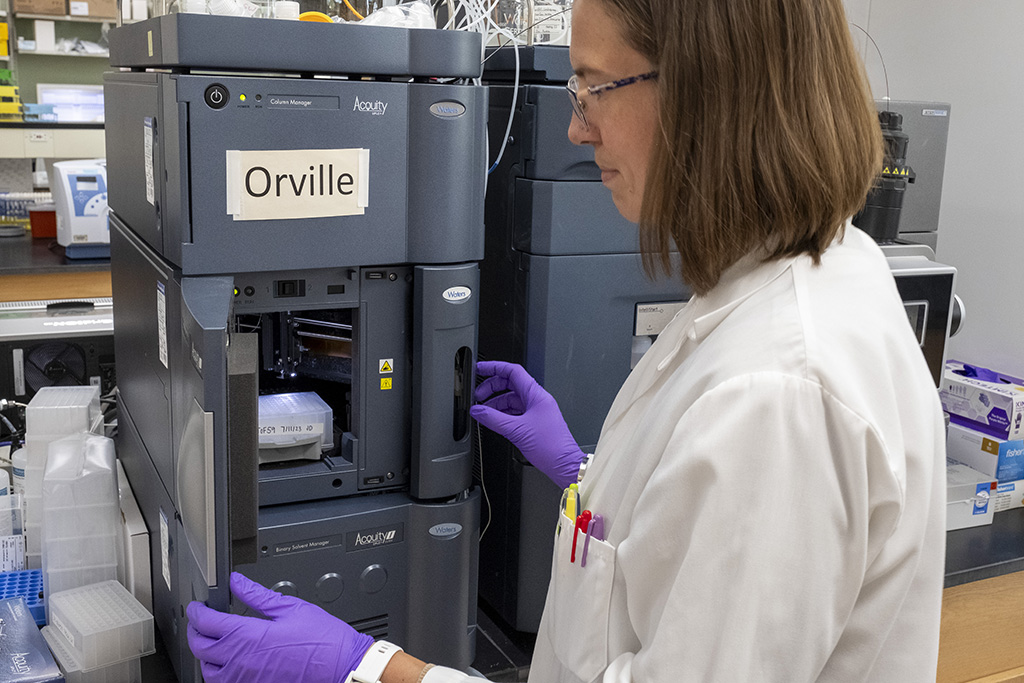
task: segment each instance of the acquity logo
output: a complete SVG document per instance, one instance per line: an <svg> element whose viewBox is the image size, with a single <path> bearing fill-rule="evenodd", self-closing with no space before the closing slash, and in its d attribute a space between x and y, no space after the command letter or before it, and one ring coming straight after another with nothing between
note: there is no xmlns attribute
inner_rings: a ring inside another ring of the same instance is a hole
<svg viewBox="0 0 1024 683"><path fill-rule="evenodd" d="M397 524L360 530L348 533L346 545L347 551L359 550L369 548L373 548L404 541L404 524Z"/></svg>
<svg viewBox="0 0 1024 683"><path fill-rule="evenodd" d="M357 95L354 102L353 111L357 111L367 113L378 116L384 115L389 104L379 100L372 102L365 100L361 100Z"/></svg>

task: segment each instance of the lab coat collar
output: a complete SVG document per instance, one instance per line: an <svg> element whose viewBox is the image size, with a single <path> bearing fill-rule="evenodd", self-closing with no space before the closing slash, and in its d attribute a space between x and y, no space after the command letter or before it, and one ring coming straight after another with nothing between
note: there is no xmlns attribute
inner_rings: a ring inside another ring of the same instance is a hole
<svg viewBox="0 0 1024 683"><path fill-rule="evenodd" d="M616 398L606 422L606 428L617 422L640 397L647 393L663 375L666 368L673 364L684 347L698 344L709 335L742 303L790 271L799 259L811 259L806 255L764 261L766 251L760 249L746 255L724 271L717 285L706 295L693 298L676 316L662 334L667 340L676 337L673 346L666 351L655 345L627 381L623 388L630 398L621 401ZM842 238L837 236L830 249ZM849 221L846 226L847 233L852 229Z"/></svg>
<svg viewBox="0 0 1024 683"><path fill-rule="evenodd" d="M718 284L706 295L694 300L693 322L686 336L693 341L699 342L705 338L734 310L744 301L788 271L800 259L811 259L806 254L765 261L766 249L759 249L748 254L724 271ZM846 234L855 229L852 224L852 219L848 219L840 232L833 240L826 251L841 243Z"/></svg>
<svg viewBox="0 0 1024 683"><path fill-rule="evenodd" d="M699 343L705 338L745 300L789 270L795 259L791 257L765 262L763 253L759 251L745 256L724 271L718 284L706 295L691 300L691 321L678 337L675 346L658 362L657 369L659 373L671 363L687 341Z"/></svg>

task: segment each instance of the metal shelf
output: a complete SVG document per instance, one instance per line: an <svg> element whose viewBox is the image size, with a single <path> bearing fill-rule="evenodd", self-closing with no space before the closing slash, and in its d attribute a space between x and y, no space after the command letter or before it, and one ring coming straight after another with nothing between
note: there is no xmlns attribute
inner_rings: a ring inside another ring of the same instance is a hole
<svg viewBox="0 0 1024 683"><path fill-rule="evenodd" d="M18 55L54 56L61 57L77 57L98 58L109 59L109 53L97 54L73 53L50 51L26 50L17 50Z"/></svg>
<svg viewBox="0 0 1024 683"><path fill-rule="evenodd" d="M116 18L110 17L96 17L84 16L62 15L53 15L30 13L16 13L14 18L37 19L72 22L95 23L112 23L116 22Z"/></svg>

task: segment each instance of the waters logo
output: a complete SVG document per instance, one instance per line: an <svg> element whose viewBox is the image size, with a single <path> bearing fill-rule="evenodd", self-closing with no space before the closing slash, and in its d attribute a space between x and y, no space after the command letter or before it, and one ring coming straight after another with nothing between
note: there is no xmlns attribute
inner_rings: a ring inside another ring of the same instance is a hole
<svg viewBox="0 0 1024 683"><path fill-rule="evenodd" d="M441 294L444 300L451 303L457 303L468 300L472 295L472 291L470 288L463 286L455 286L446 290Z"/></svg>
<svg viewBox="0 0 1024 683"><path fill-rule="evenodd" d="M443 524L438 524L428 529L429 534L437 538L444 540L452 539L458 537L461 533L463 529L462 525L455 523L441 523Z"/></svg>
<svg viewBox="0 0 1024 683"><path fill-rule="evenodd" d="M443 118L455 118L460 116L466 112L466 107L460 103L452 101L445 101L432 104L428 110L435 116Z"/></svg>

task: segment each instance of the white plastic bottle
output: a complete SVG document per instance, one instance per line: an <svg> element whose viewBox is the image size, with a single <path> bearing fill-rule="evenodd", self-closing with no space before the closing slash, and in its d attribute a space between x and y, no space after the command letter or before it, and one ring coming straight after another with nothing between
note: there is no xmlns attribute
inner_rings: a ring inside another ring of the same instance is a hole
<svg viewBox="0 0 1024 683"><path fill-rule="evenodd" d="M11 494L10 476L6 469L0 468L0 537L10 536L14 533L13 529L14 525L13 514L10 492Z"/></svg>
<svg viewBox="0 0 1024 683"><path fill-rule="evenodd" d="M300 6L296 0L278 0L273 3L274 13L274 17L279 19L294 20L299 20Z"/></svg>
<svg viewBox="0 0 1024 683"><path fill-rule="evenodd" d="M22 448L11 454L12 468L12 481L11 492L18 495L24 496L25 492L25 469L27 461L27 453L26 449Z"/></svg>

